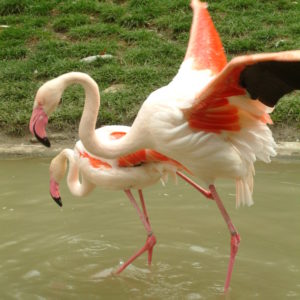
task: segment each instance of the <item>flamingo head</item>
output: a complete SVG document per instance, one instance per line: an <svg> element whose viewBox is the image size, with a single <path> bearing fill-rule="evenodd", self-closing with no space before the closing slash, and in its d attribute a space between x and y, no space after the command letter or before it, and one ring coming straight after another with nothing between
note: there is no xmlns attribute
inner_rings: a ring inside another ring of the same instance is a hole
<svg viewBox="0 0 300 300"><path fill-rule="evenodd" d="M60 102L64 86L62 82L57 80L58 79L54 79L47 82L40 87L35 97L33 109L30 121L29 128L31 132L37 139L40 142L47 147L50 147L50 142L47 136L46 131L46 127L48 123L48 119L50 115L56 108Z"/></svg>
<svg viewBox="0 0 300 300"><path fill-rule="evenodd" d="M63 178L66 172L67 168L67 163L66 156L69 149L64 149L62 152L52 159L49 169L50 181L50 194L53 200L61 207L62 207L62 202L59 189L59 183Z"/></svg>

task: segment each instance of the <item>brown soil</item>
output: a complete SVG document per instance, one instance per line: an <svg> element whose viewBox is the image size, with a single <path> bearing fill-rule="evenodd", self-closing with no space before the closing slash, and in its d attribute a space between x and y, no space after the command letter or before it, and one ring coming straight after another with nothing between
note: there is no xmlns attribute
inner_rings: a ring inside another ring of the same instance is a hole
<svg viewBox="0 0 300 300"><path fill-rule="evenodd" d="M282 125L273 125L270 127L273 133L274 139L278 142L283 142L281 141L288 142L299 142L300 140L300 131L299 127L293 126L288 126L284 124L280 124Z"/></svg>

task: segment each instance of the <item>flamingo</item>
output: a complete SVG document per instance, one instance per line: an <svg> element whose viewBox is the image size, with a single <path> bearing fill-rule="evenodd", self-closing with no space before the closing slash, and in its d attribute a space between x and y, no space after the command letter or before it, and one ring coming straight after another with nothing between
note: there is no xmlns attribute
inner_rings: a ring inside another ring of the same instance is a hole
<svg viewBox="0 0 300 300"><path fill-rule="evenodd" d="M300 51L291 51L240 56L227 63L222 43L208 12L206 3L196 0L192 0L193 18L188 46L184 60L177 74L169 84L151 93L142 105L129 131L119 139L102 138L98 140L96 133L91 134L95 126L97 114L90 102L86 101L79 129L79 136L85 148L94 155L108 159L115 159L143 149L152 149L165 156L171 158L187 168L189 172L203 181L208 188L200 193L214 200L228 228L230 235L230 257L224 287L226 293L229 288L234 264L240 241L240 236L229 216L215 186L216 178L230 178L236 181L236 206L243 204L252 205L254 162L258 159L268 163L276 154L276 144L268 125L272 123L269 113L282 96L296 89L300 89L296 76L300 74ZM47 121L47 113L41 110L38 114L36 135L43 140L48 140L44 128ZM36 107L37 113L40 107Z"/></svg>
<svg viewBox="0 0 300 300"><path fill-rule="evenodd" d="M97 186L114 190L123 190L136 210L144 226L147 233L147 238L144 246L123 264L119 268L116 273L119 274L131 263L144 252L148 250L148 265L151 266L153 248L156 243L156 238L151 227L142 191L142 189L157 182L161 179L164 184L169 173L174 173L176 169L175 165L156 161L155 152L150 150L145 150L136 154L121 158L118 160L101 159L93 156L87 152L82 143L78 141L75 146L74 150L69 149L65 149L58 154L51 162L50 167L50 193L52 197L59 206L63 206L59 190L59 183L64 176L68 160L69 164L69 171L67 181L69 189L73 195L82 197L87 195ZM128 131L128 126L106 126L96 130L96 134L100 139L102 135L107 135L111 138L118 138ZM130 189L137 189L140 200L142 212L138 204ZM81 176L81 183L79 180L79 173Z"/></svg>
<svg viewBox="0 0 300 300"><path fill-rule="evenodd" d="M148 251L148 264L150 267L152 260L153 248L156 243L156 238L151 227L142 190L145 187L152 185L161 180L164 185L167 181L169 175L173 176L176 180L176 174L198 190L206 195L206 191L180 171L183 170L189 172L186 168L177 162L151 149L143 149L125 156L115 159L107 159L95 156L87 151L80 139L75 145L74 150L68 149L63 150L50 162L50 193L54 201L61 207L62 203L59 188L59 184L66 172L67 166L67 162L69 162L69 170L67 178L68 187L72 194L76 196L82 197L87 195L97 186L107 189L116 190L123 190L136 210L147 233L147 238L144 246L124 263L115 273L119 274L138 257L146 251ZM44 131L48 120L48 116L57 108L64 90L71 84L79 84L83 86L86 94L86 102L91 101L95 107L96 112L100 97L97 83L87 74L79 72L70 72L57 77L47 82L40 87L35 97L34 106L30 122L30 130L37 138L41 143L48 147L50 146L50 140L46 137L40 138ZM117 139L121 138L129 132L130 127L114 125L112 126L104 126L85 134L95 134L98 139ZM137 189L142 210L139 207L131 189ZM84 120L80 123L88 122L88 120ZM79 173L81 176L81 183L79 179ZM87 106L85 105L84 114ZM209 194L207 198L211 198Z"/></svg>

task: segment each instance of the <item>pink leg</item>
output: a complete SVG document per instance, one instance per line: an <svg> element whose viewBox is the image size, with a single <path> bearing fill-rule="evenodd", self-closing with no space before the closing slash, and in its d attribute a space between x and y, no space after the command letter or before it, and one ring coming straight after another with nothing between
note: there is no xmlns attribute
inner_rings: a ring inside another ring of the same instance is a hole
<svg viewBox="0 0 300 300"><path fill-rule="evenodd" d="M182 178L184 180L195 188L207 198L213 200L215 199L213 197L211 191L208 191L199 186L196 182L192 181L189 177L182 173L178 171L175 173Z"/></svg>
<svg viewBox="0 0 300 300"><path fill-rule="evenodd" d="M226 279L224 287L224 292L226 293L230 285L230 282L236 255L237 253L240 242L240 236L237 231L232 222L217 192L214 185L210 185L209 188L211 192L213 198L216 202L219 209L227 225L231 235L231 247L230 258L227 273Z"/></svg>
<svg viewBox="0 0 300 300"><path fill-rule="evenodd" d="M142 190L138 190L139 195L141 204L142 206L143 211L145 219L146 219L146 221L149 225L150 226L149 218L147 212L145 203L143 195Z"/></svg>
<svg viewBox="0 0 300 300"><path fill-rule="evenodd" d="M149 226L151 227L147 211L143 195L142 190L138 190L141 204L143 211L145 219ZM152 247L148 249L148 265L150 266L152 262L152 259L153 247Z"/></svg>
<svg viewBox="0 0 300 300"><path fill-rule="evenodd" d="M151 264L153 247L156 243L156 239L152 231L147 214L146 207L144 201L143 194L142 196L142 191L139 190L139 194L143 209L143 214L139 207L135 199L130 190L125 190L125 192L128 197L130 201L136 209L143 224L147 232L147 237L148 235L146 242L144 246L119 268L116 273L119 274L130 264L138 257L146 251L148 251L148 261L149 265Z"/></svg>

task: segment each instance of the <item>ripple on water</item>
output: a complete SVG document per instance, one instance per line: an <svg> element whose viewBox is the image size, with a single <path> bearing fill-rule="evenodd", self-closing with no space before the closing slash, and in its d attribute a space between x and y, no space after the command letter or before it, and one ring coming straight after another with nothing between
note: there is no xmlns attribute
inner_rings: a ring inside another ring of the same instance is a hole
<svg viewBox="0 0 300 300"><path fill-rule="evenodd" d="M106 269L105 269L91 276L91 279L97 281L101 281L106 278L112 276L113 272L114 269L112 268L108 268Z"/></svg>
<svg viewBox="0 0 300 300"><path fill-rule="evenodd" d="M158 299L158 294L160 299L177 299L178 295L185 295L187 290L189 290L193 283L190 278L185 276L185 274L178 272L176 266L172 266L164 263L159 262L154 264L149 268L145 263L145 267L138 267L132 264L122 273L122 276L111 276L115 279L122 285L131 286L132 288L127 290L134 299ZM98 280L103 280L111 275L112 269L106 269L92 276ZM194 297L189 299L202 299L200 294L195 293ZM140 298L139 297L142 290L143 296ZM199 296L196 298L196 294Z"/></svg>
<svg viewBox="0 0 300 300"><path fill-rule="evenodd" d="M199 262L193 262L192 265L193 268L196 269L202 269L203 268Z"/></svg>
<svg viewBox="0 0 300 300"><path fill-rule="evenodd" d="M30 271L26 273L23 277L23 279L30 279L38 277L42 276L41 275L40 271L36 270L30 270Z"/></svg>
<svg viewBox="0 0 300 300"><path fill-rule="evenodd" d="M29 252L33 250L34 249L28 247L26 248L22 248L20 251L24 253L25 253Z"/></svg>
<svg viewBox="0 0 300 300"><path fill-rule="evenodd" d="M298 300L299 298L298 299L299 295L297 292L293 291L288 291L286 295L288 297L297 297Z"/></svg>
<svg viewBox="0 0 300 300"><path fill-rule="evenodd" d="M189 300L194 300L203 299L203 298L200 294L196 293L191 293L187 295L186 299Z"/></svg>
<svg viewBox="0 0 300 300"><path fill-rule="evenodd" d="M203 253L207 253L208 251L208 249L200 246L195 245L191 245L189 249L194 252Z"/></svg>
<svg viewBox="0 0 300 300"><path fill-rule="evenodd" d="M115 246L111 244L107 241L101 240L82 240L81 242L85 244L85 247L81 247L78 249L76 251L82 254L84 257L99 256L99 252L104 251L110 249L114 249L119 250L119 247Z"/></svg>
<svg viewBox="0 0 300 300"><path fill-rule="evenodd" d="M0 245L0 249L3 249L17 244L18 242L14 240L15 241L10 241L2 244Z"/></svg>
<svg viewBox="0 0 300 300"><path fill-rule="evenodd" d="M298 267L294 265L289 265L288 268L289 271L294 272L296 273L300 271Z"/></svg>

